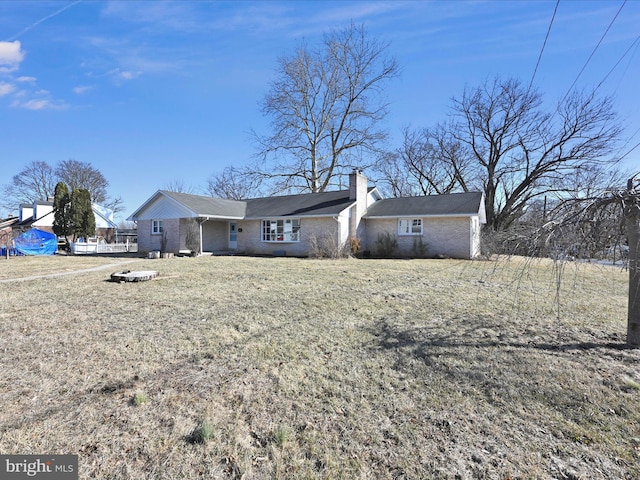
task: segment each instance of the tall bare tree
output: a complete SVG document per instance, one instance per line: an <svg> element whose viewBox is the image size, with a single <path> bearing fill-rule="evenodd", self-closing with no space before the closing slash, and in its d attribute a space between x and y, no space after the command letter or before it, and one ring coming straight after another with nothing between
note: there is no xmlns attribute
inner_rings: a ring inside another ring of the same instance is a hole
<svg viewBox="0 0 640 480"><path fill-rule="evenodd" d="M88 190L91 196L91 200L96 203L103 204L107 199L107 188L109 184L103 174L89 163L71 159L59 162L55 170L57 178L68 186L69 190L73 191L80 188Z"/></svg>
<svg viewBox="0 0 640 480"><path fill-rule="evenodd" d="M170 191L175 192L190 194L194 194L195 190L192 186L186 183L180 179L175 179L171 181L164 184L163 189Z"/></svg>
<svg viewBox="0 0 640 480"><path fill-rule="evenodd" d="M356 167L364 167L362 158L365 152L377 152L380 144L386 137L386 133L378 126L387 113L387 104L382 96L384 83L399 74L396 60L386 55L388 44L368 39L364 27L351 24L348 28L333 31L325 36L320 48L312 49L303 43L292 55L283 57L279 61L276 79L262 102L262 112L271 118L272 135L263 136L255 135L259 146L259 163L250 171L256 176L271 181L282 190L293 189L301 191L321 192L338 183L335 177Z"/></svg>
<svg viewBox="0 0 640 480"><path fill-rule="evenodd" d="M424 128L413 129L403 128L403 145L385 161L379 162L385 183L392 184L392 195L397 196L407 196L441 194L451 193L455 191L469 191L468 183L475 179L472 174L470 167L470 156L467 147L452 136L451 129L440 125L432 129Z"/></svg>
<svg viewBox="0 0 640 480"><path fill-rule="evenodd" d="M12 179L10 184L2 186L0 198L0 206L12 210L20 203L30 203L40 200L45 200L54 197L57 183L62 182L71 190L82 188L89 191L92 200L110 209L115 213L124 210L123 202L120 197L111 198L106 191L109 183L101 172L88 163L70 159L58 163L54 169L47 162L37 161L32 162L16 175Z"/></svg>
<svg viewBox="0 0 640 480"><path fill-rule="evenodd" d="M258 197L261 190L262 177L254 175L249 171L231 166L226 168L220 173L211 175L207 180L207 184L205 188L206 193L214 197L239 200Z"/></svg>
<svg viewBox="0 0 640 480"><path fill-rule="evenodd" d="M436 128L447 133L448 141L441 145L436 142L428 142L428 148L435 148L435 152L428 151L428 157L434 161L423 166L414 164L427 183L445 188L449 191L475 189L485 191L487 226L495 230L505 230L516 220L521 217L532 200L548 194L565 191L567 187L563 184L566 176L595 165L609 164L616 161L612 156L622 130L613 109L610 97L599 98L593 93L574 92L552 112L543 110L542 96L536 91L525 87L516 79L497 79L474 89L466 89L460 99L452 99L452 123ZM455 156L449 147L455 147Z"/></svg>
<svg viewBox="0 0 640 480"><path fill-rule="evenodd" d="M52 167L45 162L39 161L33 161L17 174L12 177L12 182L2 187L2 206L12 211L19 203L32 203L39 200L46 200L54 195L57 181L55 173Z"/></svg>

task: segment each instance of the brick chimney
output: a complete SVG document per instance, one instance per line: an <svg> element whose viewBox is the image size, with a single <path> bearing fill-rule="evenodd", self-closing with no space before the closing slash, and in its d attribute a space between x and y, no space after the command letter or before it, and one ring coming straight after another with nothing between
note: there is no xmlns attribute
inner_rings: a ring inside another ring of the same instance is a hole
<svg viewBox="0 0 640 480"><path fill-rule="evenodd" d="M349 176L349 199L352 200L366 199L368 181L367 177L363 175L362 171L358 169L353 169L352 173Z"/></svg>
<svg viewBox="0 0 640 480"><path fill-rule="evenodd" d="M355 205L351 209L349 227L349 235L350 239L359 238L360 225L362 217L366 211L367 205L367 197L368 181L367 177L363 175L362 171L358 169L353 169L352 173L349 176L349 199L355 201Z"/></svg>

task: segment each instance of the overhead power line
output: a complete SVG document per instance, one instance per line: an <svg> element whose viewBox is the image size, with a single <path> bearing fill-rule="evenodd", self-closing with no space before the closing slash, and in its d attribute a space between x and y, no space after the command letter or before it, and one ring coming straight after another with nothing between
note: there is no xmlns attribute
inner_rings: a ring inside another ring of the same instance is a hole
<svg viewBox="0 0 640 480"><path fill-rule="evenodd" d="M619 160L623 160L625 158L637 148L640 146L640 142L638 142L622 155L619 158ZM631 137L630 137L622 148L625 148L631 141L640 131L640 128L638 128Z"/></svg>
<svg viewBox="0 0 640 480"><path fill-rule="evenodd" d="M535 77L546 45L549 37L550 33L560 1L561 0L557 0L551 20L544 40L540 53L538 57L536 65L529 84L529 89L531 89Z"/></svg>
<svg viewBox="0 0 640 480"><path fill-rule="evenodd" d="M638 35L631 45L629 47L618 60L615 64L604 77L597 86L596 90L600 88L600 87L606 80L609 76L611 74L624 58L638 42L640 39L640 35Z"/></svg>
<svg viewBox="0 0 640 480"><path fill-rule="evenodd" d="M576 84L578 80L586 68L590 61L601 44L612 26L616 20L619 14L625 5L628 0L624 0L622 4L614 17L607 28L580 71L565 95L560 103L562 104L567 97L570 93Z"/></svg>

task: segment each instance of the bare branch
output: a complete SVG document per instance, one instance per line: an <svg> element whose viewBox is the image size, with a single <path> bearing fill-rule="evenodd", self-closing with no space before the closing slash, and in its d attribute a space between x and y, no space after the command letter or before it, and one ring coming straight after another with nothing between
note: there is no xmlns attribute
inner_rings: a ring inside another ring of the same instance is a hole
<svg viewBox="0 0 640 480"><path fill-rule="evenodd" d="M314 192L323 191L336 184L336 177L357 166L363 168L363 155L377 153L379 144L386 138L386 133L378 128L380 122L387 114L387 105L382 97L382 87L386 81L398 75L398 67L395 60L384 55L388 45L367 39L364 27L352 25L342 30L337 30L325 35L323 44L315 51L303 43L292 56L280 58L278 76L262 103L263 113L271 117L272 134L268 136L254 135L259 148L258 156L263 162L261 168L253 171L264 179L278 183L277 189L300 189Z"/></svg>

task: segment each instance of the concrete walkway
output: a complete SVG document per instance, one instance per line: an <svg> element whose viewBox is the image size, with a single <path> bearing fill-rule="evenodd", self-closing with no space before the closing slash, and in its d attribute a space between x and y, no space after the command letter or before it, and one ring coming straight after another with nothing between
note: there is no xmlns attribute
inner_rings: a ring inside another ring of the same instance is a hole
<svg viewBox="0 0 640 480"><path fill-rule="evenodd" d="M135 260L130 260L113 263L90 268L72 271L30 276L24 277L12 278L4 279L0 279L0 283L16 282L23 281L62 276L73 275L114 268L127 264L139 261L139 259Z"/></svg>

